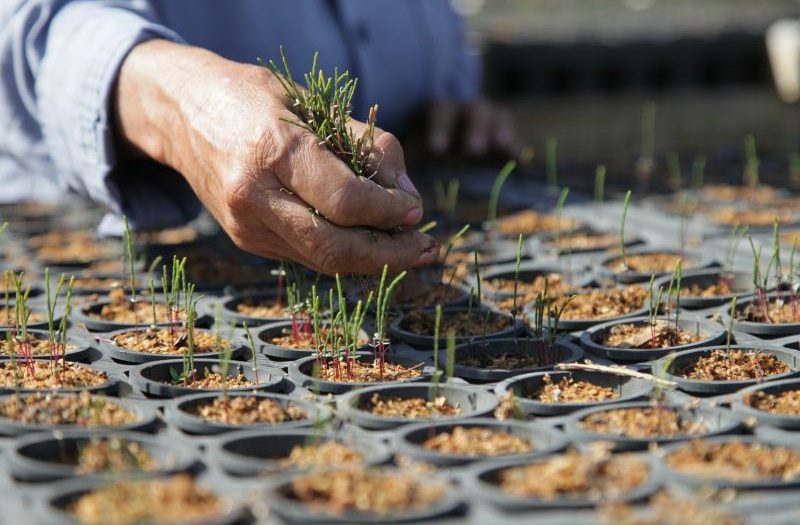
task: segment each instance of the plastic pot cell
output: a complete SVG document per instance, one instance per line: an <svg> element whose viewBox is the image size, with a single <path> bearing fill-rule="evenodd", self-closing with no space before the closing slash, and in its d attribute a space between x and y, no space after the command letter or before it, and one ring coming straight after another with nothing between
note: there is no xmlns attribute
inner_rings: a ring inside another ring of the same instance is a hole
<svg viewBox="0 0 800 525"><path fill-rule="evenodd" d="M736 398L732 403L732 409L743 418L755 418L760 424L788 430L800 430L800 414L778 413L757 408L753 403L759 396L778 395L790 392L800 391L800 378L791 378L783 380L752 385L739 391Z"/></svg>
<svg viewBox="0 0 800 525"><path fill-rule="evenodd" d="M128 443L135 443L155 461L155 469L145 472L149 474L168 474L191 470L196 463L196 459L187 448L177 446L171 442L140 433L126 432L115 432L101 437L90 431L75 431L31 434L17 439L8 455L9 468L12 475L17 479L30 482L47 482L76 477L91 477L104 478L113 477L115 473L106 471L90 474L81 471L79 467L79 459L83 449L92 442L103 441L113 438ZM136 475L135 471L126 475Z"/></svg>
<svg viewBox="0 0 800 525"><path fill-rule="evenodd" d="M499 403L496 397L486 390L473 387L456 386L451 384L417 383L402 385L383 385L368 387L350 392L337 399L337 410L341 416L362 428L377 430L385 430L423 421L459 421L467 418L488 416L492 414ZM374 396L384 399L420 399L431 401L441 397L445 403L459 409L458 413L450 415L437 415L429 419L398 416L385 416L372 413L369 408Z"/></svg>
<svg viewBox="0 0 800 525"><path fill-rule="evenodd" d="M502 399L509 391L514 394L518 409L526 415L543 416L554 416L567 414L583 409L598 406L605 406L638 400L648 397L653 389L653 383L646 380L601 372L561 371L538 372L512 377L501 382L495 387L495 394ZM564 379L568 378L575 382L587 382L601 387L613 389L615 398L599 401L547 403L535 398L545 385L545 376L550 378L553 384L557 384Z"/></svg>
<svg viewBox="0 0 800 525"><path fill-rule="evenodd" d="M525 338L499 338L479 341L456 347L454 375L471 382L484 383L501 381L512 376L550 369L557 363L572 363L582 358L584 354L580 347L563 339L556 339L553 349L548 341ZM532 359L536 361L514 368L504 367L499 364L493 364L493 359L504 358ZM440 351L439 362L443 369L446 362L446 351Z"/></svg>
<svg viewBox="0 0 800 525"><path fill-rule="evenodd" d="M483 338L496 338L511 337L523 332L524 324L521 319L515 319L509 314L487 309L480 310L473 308L471 316L475 318L473 326L477 327L481 326L483 316L487 316L491 320L499 317L506 318L508 321L504 328L493 331L487 330L485 335L479 331L473 335L461 335L456 333L455 340L458 345ZM427 334L418 334L409 330L409 323L414 313L400 316L391 323L390 334L392 338L399 339L419 348L432 349L434 345L433 333ZM467 308L450 308L442 310L443 325L446 316L466 313L471 311ZM445 348L447 344L447 338L446 333L441 333L439 339L439 348ZM434 315L434 309L428 309L421 311L426 315Z"/></svg>
<svg viewBox="0 0 800 525"><path fill-rule="evenodd" d="M95 332L109 332L122 330L141 329L146 329L152 325L152 314L144 315L138 324L132 323L107 320L101 319L98 315L106 305L110 304L109 300L84 303L72 309L72 320L79 325L85 326L88 331ZM169 323L158 323L159 327L169 326Z"/></svg>
<svg viewBox="0 0 800 525"><path fill-rule="evenodd" d="M565 256L571 254L584 254L610 251L619 247L618 232L600 230L588 227L581 227L570 230L564 228L560 234L554 232L542 234L532 239L530 243L534 252L543 249L548 250L560 256ZM597 239L596 244L580 246L569 242L570 236L586 235ZM626 248L638 246L644 244L644 240L638 237L626 235L625 244ZM609 235L616 237L601 239Z"/></svg>
<svg viewBox="0 0 800 525"><path fill-rule="evenodd" d="M516 264L511 264L482 272L482 293L488 298L494 300L502 300L514 297L513 291L496 290L490 283L496 279L514 281L516 274ZM553 274L559 275L566 279L564 270L555 266L544 266L540 264L528 264L520 266L518 285L533 283L538 277L546 277ZM579 289L589 286L593 280L592 276L582 270L571 272L570 278L574 289ZM522 290L518 289L517 295L521 298L524 294Z"/></svg>
<svg viewBox="0 0 800 525"><path fill-rule="evenodd" d="M290 318L288 314L265 317L239 312L238 307L243 304L249 304L276 303L278 295L277 290L269 290L269 291L246 293L223 297L219 301L221 308L221 313L223 320L227 322L234 321L238 326L242 326L244 322L250 327L260 326L265 324L286 321ZM213 318L215 313L212 305L206 313ZM286 302L286 293L284 291L282 300Z"/></svg>
<svg viewBox="0 0 800 525"><path fill-rule="evenodd" d="M698 334L703 334L703 338L697 342L662 348L628 348L608 346L602 343L615 326L626 324L647 327L650 322L649 317L638 317L614 321L595 326L581 334L581 345L587 351L615 361L638 362L647 361L660 358L674 352L719 344L724 342L726 338L726 332L722 325L708 320L684 316L678 318L678 325L683 332ZM666 322L675 327L674 315L669 317L658 317L658 322Z"/></svg>
<svg viewBox="0 0 800 525"><path fill-rule="evenodd" d="M111 374L106 373L106 379L100 384L66 388L60 387L26 388L0 385L0 395L4 394L21 393L62 393L67 394L72 393L89 392L94 394L113 395L117 394L121 382L119 378ZM97 372L102 371L89 365L75 363L68 360L67 366L76 369L81 368ZM25 361L18 361L17 364L19 373L22 379L27 374ZM33 364L45 362L50 363L49 357L39 358L35 358ZM8 363L10 359L1 359L0 365ZM57 371L51 373L58 375Z"/></svg>
<svg viewBox="0 0 800 525"><path fill-rule="evenodd" d="M100 335L97 338L100 350L113 359L124 363L135 364L148 363L158 361L183 358L185 354L177 352L172 354L166 353L150 353L137 351L117 345L114 341L115 336L135 330L147 330L126 328ZM232 346L231 359L235 360L242 357L247 348L243 341L235 338L224 338L230 341ZM222 359L222 352L196 352L195 357L199 359L207 359L218 360ZM177 339L183 333L182 329L175 334ZM208 332L210 331L196 328L195 332Z"/></svg>
<svg viewBox="0 0 800 525"><path fill-rule="evenodd" d="M796 322L783 323L771 322L758 322L735 319L733 322L733 329L742 332L755 335L769 337L779 337L800 334L800 320ZM751 296L737 300L736 309L737 315L745 311L745 309L756 303L756 297ZM767 294L767 299L771 304L777 299L781 298L788 303L790 299L788 292L773 292ZM727 327L730 323L730 306L725 306L720 309L722 321ZM800 319L800 306L798 312L798 319Z"/></svg>
<svg viewBox="0 0 800 525"><path fill-rule="evenodd" d="M238 430L257 429L255 428L283 430L301 428L325 423L332 415L330 409L323 405L281 394L251 392L253 393L229 393L230 398L239 397L250 397L259 400L272 400L284 408L291 405L305 412L305 418L275 423L236 424L204 419L197 411L199 407L220 397L221 393L202 393L179 397L166 407L167 418L180 429L190 434L211 435Z"/></svg>
<svg viewBox="0 0 800 525"><path fill-rule="evenodd" d="M294 348L275 344L271 342L273 338L292 334L292 321L283 321L265 325L253 333L254 341L258 346L259 352L267 356L271 359L282 361L292 361L310 357L314 355L315 349L310 346L306 348ZM362 329L359 334L359 339L368 340L368 334ZM367 350L367 345L360 347L360 350Z"/></svg>
<svg viewBox="0 0 800 525"><path fill-rule="evenodd" d="M66 360L76 362L88 360L92 348L88 337L83 337L76 332L70 331L67 332L67 345ZM44 329L29 329L28 334L38 340L49 340L50 336L48 330ZM0 330L0 343L4 350L0 356L0 360L7 359L11 357L5 350L7 342L7 330ZM45 357L49 358L49 353L34 355L34 357Z"/></svg>
<svg viewBox="0 0 800 525"><path fill-rule="evenodd" d="M620 315L610 316L602 316L594 318L587 318L583 319L577 318L565 318L563 317L559 319L558 328L559 331L574 332L585 330L597 325L624 320L644 315L648 313L648 306L644 300L643 305L628 312ZM574 292L579 296L591 294L594 291L602 292L610 290L610 288L596 289L587 288ZM531 303L524 307L529 317L533 315L535 306Z"/></svg>
<svg viewBox="0 0 800 525"><path fill-rule="evenodd" d="M615 270L613 265L620 260L620 256L617 254L608 257L601 262L599 266L599 270L604 276L612 278L618 282L626 284L648 282L653 274L658 278L670 275L675 270L671 266L668 270L655 272L630 270L620 271ZM682 266L683 270L697 269L709 266L713 261L709 258L701 253L695 252L687 251L682 254L683 265ZM674 257L676 262L681 255L677 251L669 249L653 248L642 249L626 250L626 257L634 257L640 255L667 254Z"/></svg>
<svg viewBox="0 0 800 525"><path fill-rule="evenodd" d="M719 268L709 268L683 273L681 280L681 289L690 289L694 286L704 289L724 281L728 283L731 293L721 295L701 296L692 296L682 293L680 299L681 308L696 309L708 308L731 302L734 297L740 298L753 294L752 272L735 271L730 273ZM670 276L665 276L654 283L654 291L662 287L665 291L665 296L669 286Z"/></svg>
<svg viewBox="0 0 800 525"><path fill-rule="evenodd" d="M620 451L643 450L654 443L659 445L738 432L742 426L741 420L728 410L704 407L693 407L670 403L660 406L648 401L641 401L613 405L588 408L574 413L565 421L564 428L567 438L576 442L587 443L597 441L605 441L612 444L614 450ZM681 419L697 426L697 432L669 435L640 437L617 433L597 433L580 425L582 421L591 415L602 412L614 410L629 410L631 409L662 409L677 412Z"/></svg>
<svg viewBox="0 0 800 525"><path fill-rule="evenodd" d="M314 374L314 369L318 364L317 357L311 356L294 362L289 365L288 372L290 380L299 386L317 392L327 394L341 394L351 390L379 384L399 384L413 382L428 381L431 376L431 370L425 366L425 361L415 358L386 354L384 363L402 366L406 369L418 370L419 374L413 377L396 381L385 380L381 381L364 382L343 380L339 381L315 379ZM366 366L372 366L375 357L369 352L361 352L352 358ZM340 366L343 375L346 368L343 362Z"/></svg>
<svg viewBox="0 0 800 525"><path fill-rule="evenodd" d="M164 398L172 398L202 392L220 392L222 388L204 389L185 386L177 378L183 374L183 360L173 359L139 365L130 370L130 379L133 386L143 393L149 396ZM230 361L228 371L228 377L244 375L247 380L257 384L245 387L229 388L228 392L265 391L279 391L284 378L276 369L261 366L254 370L251 362ZM222 365L220 361L208 359L194 359L194 369L197 377L202 378L208 373L222 373Z"/></svg>
<svg viewBox="0 0 800 525"><path fill-rule="evenodd" d="M429 422L405 426L395 435L394 442L398 452L415 460L438 466L464 465L478 461L500 461L515 460L521 462L563 450L566 446L566 441L562 433L549 426L511 420L503 421L486 418L474 418L455 422ZM465 429L484 429L497 432L502 432L527 441L531 446L531 450L519 453L496 455L483 455L453 454L425 448L426 441L444 433L451 433L458 427Z"/></svg>
<svg viewBox="0 0 800 525"><path fill-rule="evenodd" d="M255 476L293 472L307 469L284 464L285 460L295 447L312 446L332 441L351 447L362 454L362 465L371 466L378 465L388 462L392 454L387 446L380 440L354 434L334 433L317 429L267 430L249 430L227 433L210 452L212 460L227 473L237 476ZM342 465L327 464L328 468Z"/></svg>
<svg viewBox="0 0 800 525"><path fill-rule="evenodd" d="M664 357L653 363L652 368L654 375L677 383L680 390L693 394L702 395L709 395L730 393L761 382L770 382L791 377L800 374L800 352L779 347L772 347L768 345L731 345L730 350L752 351L771 354L788 367L789 371L779 374L763 377L759 379L735 380L723 380L715 381L688 379L681 372L701 358L709 355L716 350L727 351L726 346L708 347L680 352L673 357Z"/></svg>

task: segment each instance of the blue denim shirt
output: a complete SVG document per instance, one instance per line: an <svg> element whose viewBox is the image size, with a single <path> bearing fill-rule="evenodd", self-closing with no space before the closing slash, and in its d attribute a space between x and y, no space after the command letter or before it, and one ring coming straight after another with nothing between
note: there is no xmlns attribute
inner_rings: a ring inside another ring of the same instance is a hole
<svg viewBox="0 0 800 525"><path fill-rule="evenodd" d="M369 104L380 104L379 126L392 130L402 129L405 116L425 102L436 98L467 99L477 95L477 60L465 49L462 23L444 0L2 0L0 20L0 202L58 196L60 187L79 192L108 205L115 213L127 213L140 229L178 224L194 217L200 206L181 176L153 163L118 167L111 134L109 96L119 68L129 50L144 39L158 37L205 47L229 59L253 63L258 55L274 59L280 44L284 44L291 64L298 72L309 68L313 52L319 49L322 66L332 72L334 66L348 69L359 78L360 90L353 112L362 119Z"/></svg>

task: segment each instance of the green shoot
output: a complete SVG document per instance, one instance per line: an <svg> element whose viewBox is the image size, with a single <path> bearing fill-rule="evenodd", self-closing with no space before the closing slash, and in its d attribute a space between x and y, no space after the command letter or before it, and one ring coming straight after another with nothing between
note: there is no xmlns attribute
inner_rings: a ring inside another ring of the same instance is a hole
<svg viewBox="0 0 800 525"><path fill-rule="evenodd" d="M726 349L730 354L733 327L736 314L736 308L737 298L734 294L729 313L730 317L727 329L726 340Z"/></svg>
<svg viewBox="0 0 800 525"><path fill-rule="evenodd" d="M626 243L625 238L625 226L632 193L629 189L624 197L623 209L620 222L620 254L623 270L628 270L627 261L625 251L625 247Z"/></svg>
<svg viewBox="0 0 800 525"><path fill-rule="evenodd" d="M430 221L418 229L418 232L423 233L425 233L431 230L437 226L437 221L433 220L435 221Z"/></svg>
<svg viewBox="0 0 800 525"><path fill-rule="evenodd" d="M561 235L562 219L563 209L564 205L569 193L569 188L565 186L562 190L557 201L556 206L556 218L557 222L556 235L556 251L559 255L561 252Z"/></svg>
<svg viewBox="0 0 800 525"><path fill-rule="evenodd" d="M499 200L501 190L506 181L516 167L516 162L513 160L509 160L503 167L498 174L491 189L489 203L488 207L487 222L490 227L493 226L497 218L497 211Z"/></svg>
<svg viewBox="0 0 800 525"><path fill-rule="evenodd" d="M602 205L604 201L604 197L605 183L607 171L606 166L601 164L602 165L598 165L595 171L594 186L594 201L598 206Z"/></svg>
<svg viewBox="0 0 800 525"><path fill-rule="evenodd" d="M759 185L760 180L759 169L760 162L758 156L756 144L754 136L751 134L747 134L744 139L745 163L743 178L744 185L751 187L755 187Z"/></svg>
<svg viewBox="0 0 800 525"><path fill-rule="evenodd" d="M515 326L516 324L516 319L518 312L518 288L523 242L523 235L519 233L516 258L514 284L512 316Z"/></svg>
<svg viewBox="0 0 800 525"><path fill-rule="evenodd" d="M696 155L693 161L691 175L691 186L695 189L699 189L703 187L704 183L704 176L706 164L706 157L703 155Z"/></svg>
<svg viewBox="0 0 800 525"><path fill-rule="evenodd" d="M480 272L480 266L478 252L476 249L474 252L474 262L477 286L478 315L482 316L481 317L482 323L482 338L485 339L486 333L486 317L481 314L483 314L482 303L482 286ZM488 311L487 314L488 317Z"/></svg>
<svg viewBox="0 0 800 525"><path fill-rule="evenodd" d="M380 376L382 379L385 366L385 356L388 345L388 341L386 337L388 326L388 313L392 298L397 287L407 274L406 270L400 273L386 287L386 280L388 273L388 265L384 265L376 300L376 323L375 344L379 352Z"/></svg>
<svg viewBox="0 0 800 525"><path fill-rule="evenodd" d="M448 184L447 189L447 194L446 198L447 206L446 210L450 217L456 217L458 197L460 185L460 179L451 179Z"/></svg>
<svg viewBox="0 0 800 525"><path fill-rule="evenodd" d="M442 259L442 266L446 265L448 257L457 241L464 236L465 233L469 230L470 226L469 224L466 224L448 240L448 244ZM447 287L451 286L457 272L457 268L454 268L447 283ZM442 283L444 283L444 279L442 279Z"/></svg>
<svg viewBox="0 0 800 525"><path fill-rule="evenodd" d="M257 356L257 348L249 328L246 322L243 322L243 328L251 350L252 362L252 369L254 373L255 379L256 384L260 383L258 375Z"/></svg>
<svg viewBox="0 0 800 525"><path fill-rule="evenodd" d="M673 152L668 155L667 159L668 177L667 182L669 187L674 191L675 191L681 188L683 183L679 156L676 152Z"/></svg>
<svg viewBox="0 0 800 525"><path fill-rule="evenodd" d="M548 187L554 192L558 186L557 157L558 140L554 137L547 137L545 145L545 152L546 174Z"/></svg>
<svg viewBox="0 0 800 525"><path fill-rule="evenodd" d="M446 369L445 376L447 381L449 381L454 377L455 355L456 344L455 339L455 330L449 329L447 334L446 357Z"/></svg>
<svg viewBox="0 0 800 525"><path fill-rule="evenodd" d="M432 380L434 384L434 386L432 398L438 397L438 383L440 378L441 372L439 368L439 349L440 345L439 343L441 319L442 315L442 307L440 303L435 306L434 328L433 357L433 363L434 371Z"/></svg>
<svg viewBox="0 0 800 525"><path fill-rule="evenodd" d="M259 58L258 63L270 70L281 84L292 107L299 120L291 122L317 135L325 146L344 162L358 176L372 177L377 171L379 160L371 158L373 153L378 106L374 105L370 108L365 129L359 137L350 125L352 106L358 83L357 78L351 78L348 71L340 72L335 68L333 77L327 77L318 66L318 53L314 54L311 70L304 75L306 89L299 87L292 75L283 47L280 46L282 69L271 60L267 63Z"/></svg>

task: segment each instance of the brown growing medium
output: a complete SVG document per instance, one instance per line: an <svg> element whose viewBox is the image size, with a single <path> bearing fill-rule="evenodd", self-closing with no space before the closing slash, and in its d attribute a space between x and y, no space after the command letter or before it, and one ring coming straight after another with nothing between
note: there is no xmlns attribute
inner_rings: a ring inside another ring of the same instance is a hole
<svg viewBox="0 0 800 525"><path fill-rule="evenodd" d="M525 210L499 218L496 222L496 228L502 235L516 237L520 234L529 235L537 233L554 232L558 230L559 226L559 221L557 216L552 214L541 214L531 210ZM562 231L567 231L575 228L581 224L575 219L569 218L561 218L560 225Z"/></svg>
<svg viewBox="0 0 800 525"><path fill-rule="evenodd" d="M706 334L693 331L686 331L665 320L658 320L654 327L647 323L641 323L637 324L627 323L616 325L610 328L601 341L604 346L618 348L639 349L666 348L696 343L707 338Z"/></svg>
<svg viewBox="0 0 800 525"><path fill-rule="evenodd" d="M512 319L504 315L500 315L493 312L486 312L475 309L471 312L466 311L448 312L442 312L439 334L445 334L452 330L458 336L476 336L484 334L484 324L486 333L495 333L512 326ZM432 336L434 331L435 316L433 312L417 310L409 313L404 322L403 328L417 335Z"/></svg>
<svg viewBox="0 0 800 525"><path fill-rule="evenodd" d="M196 252L191 258L190 280L208 286L221 285L225 286L250 283L263 282L269 280L268 269L260 266L233 261L225 257L211 257L200 252Z"/></svg>
<svg viewBox="0 0 800 525"><path fill-rule="evenodd" d="M681 296L686 297L706 298L730 295L734 293L734 291L730 285L730 282L724 279L719 279L717 282L707 285L702 286L697 284L693 284L688 287L683 287L681 290Z"/></svg>
<svg viewBox="0 0 800 525"><path fill-rule="evenodd" d="M786 364L781 361L772 353L754 350L734 350L717 349L682 368L677 371L678 375L688 379L707 381L725 381L758 379L785 373L791 370Z"/></svg>
<svg viewBox="0 0 800 525"><path fill-rule="evenodd" d="M413 511L420 511L430 507L441 499L446 493L446 486L441 482L424 480L419 476L399 471L389 471L356 467L349 467L332 471L302 475L293 479L290 486L289 496L327 514L340 515L350 512L382 516Z"/></svg>
<svg viewBox="0 0 800 525"><path fill-rule="evenodd" d="M307 332L301 331L297 337L292 334L290 329L284 329L284 334L269 338L267 342L274 345L286 348L297 350L315 351L316 341L313 332ZM320 343L327 343L329 336L329 328L325 326L320 326ZM364 338L358 340L358 346L366 345L369 341ZM339 338L343 338L343 334L339 328L337 330Z"/></svg>
<svg viewBox="0 0 800 525"><path fill-rule="evenodd" d="M25 396L12 396L0 402L0 417L11 419L19 423L30 425L73 425L81 427L118 426L137 422L137 415L109 399L101 396L94 396L86 392L82 392L78 395L37 394Z"/></svg>
<svg viewBox="0 0 800 525"><path fill-rule="evenodd" d="M11 306L10 308L0 307L0 326L7 327L11 327L16 326L16 307ZM44 313L28 310L29 313L28 318L28 325L41 323L46 320Z"/></svg>
<svg viewBox="0 0 800 525"><path fill-rule="evenodd" d="M787 324L800 322L800 308L793 308L791 301L778 301L774 298L770 298L767 307L767 311L769 318L769 322L773 324ZM761 323L765 322L763 315L763 309L759 307L758 302L754 301L746 305L743 310L737 312L737 320Z"/></svg>
<svg viewBox="0 0 800 525"><path fill-rule="evenodd" d="M107 290L122 289L128 287L130 282L128 277L122 275L113 277L98 277L92 276L80 277L76 277L73 286L75 290ZM136 280L135 285L138 289L142 287L142 283Z"/></svg>
<svg viewBox="0 0 800 525"><path fill-rule="evenodd" d="M676 497L666 492L659 492L652 497L645 508L628 504L612 504L600 510L601 525L747 525L745 521L712 502L697 499L681 498Z"/></svg>
<svg viewBox="0 0 800 525"><path fill-rule="evenodd" d="M536 295L543 292L546 284L549 296L564 294L574 289L561 274L555 273L550 273L545 275L538 275L531 281L520 279L517 285L517 295L526 298L534 299ZM514 294L514 278L493 278L495 279L485 280L485 289Z"/></svg>
<svg viewBox="0 0 800 525"><path fill-rule="evenodd" d="M114 258L114 251L110 246L97 243L94 239L87 242L70 242L65 244L45 245L35 250L37 258L53 264L76 262L87 262L99 260L106 260Z"/></svg>
<svg viewBox="0 0 800 525"><path fill-rule="evenodd" d="M106 438L108 439L93 440L87 443L81 448L77 457L73 458L65 458L66 462L76 464L76 474L91 474L105 472L111 472L115 473L156 470L160 466L146 449L139 443L118 438Z"/></svg>
<svg viewBox="0 0 800 525"><path fill-rule="evenodd" d="M629 314L644 307L649 295L647 290L640 286L633 285L622 288L594 289L576 295L565 307L561 318L567 320L591 320L606 319ZM556 299L555 307L560 308L567 302L568 297L563 296Z"/></svg>
<svg viewBox="0 0 800 525"><path fill-rule="evenodd" d="M371 383L380 382L391 382L409 380L419 377L423 374L422 365L414 367L409 367L396 363L385 361L382 367L379 359L372 360L368 359L364 360L350 359L348 364L328 359L319 371L319 378L326 381L337 382Z"/></svg>
<svg viewBox="0 0 800 525"><path fill-rule="evenodd" d="M135 323L144 324L152 324L153 318L152 304L150 299L138 297L136 303L132 303L122 288L112 290L109 294L109 302L105 304L97 311L89 305L83 309L83 313L91 318L100 320L131 324ZM162 303L156 303L156 317L159 323L167 323L171 321L169 309ZM185 320L185 314L181 310L178 314L180 320Z"/></svg>
<svg viewBox="0 0 800 525"><path fill-rule="evenodd" d="M255 298L247 298L236 304L236 311L241 314L253 317L262 318L286 318L290 317L290 313L286 304L278 305L275 299Z"/></svg>
<svg viewBox="0 0 800 525"><path fill-rule="evenodd" d="M711 222L721 225L730 226L736 225L756 227L771 227L776 219L780 225L790 224L796 222L797 218L795 214L786 210L775 210L771 209L767 210L757 209L739 210L735 208L725 208L714 211L708 215Z"/></svg>
<svg viewBox="0 0 800 525"><path fill-rule="evenodd" d="M223 381L223 377L220 373L207 371L204 375L193 374L185 381L180 381L180 386L198 389L222 389L223 387L231 389L242 388L248 388L257 386L257 383L251 381L242 373L228 376L226 381ZM169 380L165 383L171 383Z"/></svg>
<svg viewBox="0 0 800 525"><path fill-rule="evenodd" d="M457 300L464 295L464 292L455 286L448 286L443 284L435 286L421 294L401 301L396 301L396 303L405 309L412 310L429 307L438 304L445 304Z"/></svg>
<svg viewBox="0 0 800 525"><path fill-rule="evenodd" d="M684 257L680 257L677 253L661 252L638 254L633 254L626 256L624 262L620 256L605 263L604 266L611 269L615 272L654 273L659 273L672 272L675 268L678 261L682 260L682 268L685 270L696 266L697 261Z"/></svg>
<svg viewBox="0 0 800 525"><path fill-rule="evenodd" d="M6 361L0 362L0 385L6 388L37 389L41 390L50 389L63 389L82 388L102 385L108 382L108 375L104 372L70 362L36 360L31 363Z"/></svg>
<svg viewBox="0 0 800 525"><path fill-rule="evenodd" d="M208 421L235 425L278 424L291 421L303 420L308 418L306 412L294 404L290 403L285 407L275 400L253 396L231 396L227 398L218 397L210 401L205 401L193 407L192 413Z"/></svg>
<svg viewBox="0 0 800 525"><path fill-rule="evenodd" d="M183 329L173 331L167 327L163 328L127 331L113 336L113 340L116 345L130 351L151 354L187 355L189 351L188 340ZM228 340L222 339L218 346L215 334L195 329L193 337L194 341L194 354L217 352L220 346L225 349L230 348L232 343Z"/></svg>
<svg viewBox="0 0 800 525"><path fill-rule="evenodd" d="M590 414L581 419L578 423L582 428L597 434L603 434L620 435L635 438L671 437L704 433L708 429L704 423L683 418L679 412L673 409L664 407L644 407L642 408L627 408L606 410Z"/></svg>
<svg viewBox="0 0 800 525"><path fill-rule="evenodd" d="M701 440L694 440L681 446L667 455L665 461L670 467L685 474L736 480L791 480L800 476L800 453L795 449L761 443L725 442L712 442Z"/></svg>
<svg viewBox="0 0 800 525"><path fill-rule="evenodd" d="M467 428L458 425L448 432L443 432L429 438L422 443L423 448L443 454L467 456L473 457L484 456L496 456L526 453L534 449L529 439L517 436L504 431L495 430L485 427L473 427Z"/></svg>
<svg viewBox="0 0 800 525"><path fill-rule="evenodd" d="M545 403L584 403L611 400L619 398L618 392L614 388L600 386L587 381L576 381L570 376L564 376L555 384L549 374L546 374L543 379L543 386L530 394L529 398Z"/></svg>
<svg viewBox="0 0 800 525"><path fill-rule="evenodd" d="M162 524L199 523L221 516L224 512L223 502L212 492L199 486L188 474L182 474L170 478L134 481L125 481L104 485L81 496L68 507L68 511L83 525L131 525L139 523Z"/></svg>
<svg viewBox="0 0 800 525"><path fill-rule="evenodd" d="M533 498L547 500L586 498L595 500L604 499L608 500L617 498L645 483L650 475L650 470L646 462L631 455L602 455L571 451L553 456L543 461L523 466L508 468L499 472L498 480L500 488L509 495L521 498Z"/></svg>
<svg viewBox="0 0 800 525"><path fill-rule="evenodd" d="M577 232L569 234L564 233L559 240L553 239L546 242L545 245L561 252L568 252L571 250L604 250L614 248L619 246L619 238L617 234L609 233L594 233Z"/></svg>
<svg viewBox="0 0 800 525"><path fill-rule="evenodd" d="M800 416L800 390L787 390L773 394L760 391L747 394L744 400L746 404L755 409L776 414L795 416Z"/></svg>
<svg viewBox="0 0 800 525"><path fill-rule="evenodd" d="M541 366L548 361L543 354L539 353L528 352L517 350L510 350L495 354L486 353L479 350L462 358L455 359L457 363L464 366L478 368L494 370L511 370L523 368L533 368Z"/></svg>
<svg viewBox="0 0 800 525"><path fill-rule="evenodd" d="M704 186L701 191L703 198L727 202L742 201L760 204L766 204L771 202L778 197L775 188L765 185L753 186L740 186L721 184Z"/></svg>
<svg viewBox="0 0 800 525"><path fill-rule="evenodd" d="M88 271L102 273L121 273L127 270L126 264L121 259L112 259L114 260L96 261L90 262L86 269Z"/></svg>
<svg viewBox="0 0 800 525"><path fill-rule="evenodd" d="M312 467L331 466L340 466L352 464L360 464L364 462L364 457L362 453L352 447L340 442L331 440L303 445L295 445L287 456L279 461L279 465L284 468L288 467L295 468L304 469Z"/></svg>
<svg viewBox="0 0 800 525"><path fill-rule="evenodd" d="M421 398L382 397L376 392L363 409L374 415L385 417L397 417L417 419L427 419L441 417L452 417L461 414L461 407L449 404L445 396L438 396L432 400Z"/></svg>
<svg viewBox="0 0 800 525"><path fill-rule="evenodd" d="M61 345L54 345L46 338L41 338L35 335L29 333L28 338L28 346L27 350L31 352L32 355L37 356L51 355L54 350L58 350L60 356L62 349ZM0 355L16 355L22 352L23 346L22 342L18 339L14 340L13 349L10 348L4 336L6 334L0 334ZM77 349L76 345L67 343L67 352L71 352Z"/></svg>
<svg viewBox="0 0 800 525"><path fill-rule="evenodd" d="M136 232L136 241L147 244L177 244L195 241L199 236L197 229L191 226L184 226L169 229L154 231Z"/></svg>

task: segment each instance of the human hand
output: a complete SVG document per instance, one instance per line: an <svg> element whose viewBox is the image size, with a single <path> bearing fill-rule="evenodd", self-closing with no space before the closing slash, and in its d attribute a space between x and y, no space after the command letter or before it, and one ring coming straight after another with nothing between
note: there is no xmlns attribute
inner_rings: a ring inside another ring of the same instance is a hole
<svg viewBox="0 0 800 525"><path fill-rule="evenodd" d="M122 64L114 102L118 134L130 150L150 157L179 171L230 237L241 249L266 257L289 258L325 273L380 273L385 263L397 271L435 262L439 249L433 237L414 231L397 231L396 227L411 227L420 221L423 212L421 198L407 174L402 147L393 135L377 129L374 144L380 158L378 173L371 179L356 176L347 166L321 144L317 136L294 123L298 121L279 82L265 68L228 61L208 51L161 40L150 40L135 47ZM353 121L353 127L358 134L366 125Z"/></svg>
<svg viewBox="0 0 800 525"><path fill-rule="evenodd" d="M510 113L485 100L480 100L465 102L457 102L445 100L438 100L430 104L428 114L428 149L435 154L441 155L451 151L458 151L474 157L496 154L508 157L515 158L519 156L520 148L516 142Z"/></svg>

